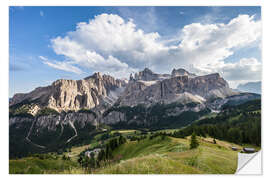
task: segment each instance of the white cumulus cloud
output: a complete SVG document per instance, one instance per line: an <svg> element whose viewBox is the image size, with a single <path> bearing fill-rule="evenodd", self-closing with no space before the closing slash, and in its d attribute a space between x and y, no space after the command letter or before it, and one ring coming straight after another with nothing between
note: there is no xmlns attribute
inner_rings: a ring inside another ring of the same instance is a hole
<svg viewBox="0 0 270 180"><path fill-rule="evenodd" d="M238 49L246 47L255 43L259 44L261 37L261 20L254 20L254 16L244 15L240 15L230 20L227 24L221 23L209 24L195 23L189 24L178 30L179 44L170 44L170 39L167 39L156 32L146 33L141 29L137 28L132 19L126 20L117 15L111 14L102 14L96 16L88 22L82 22L78 23L75 30L67 33L64 37L59 36L55 38L51 39L51 46L56 54L65 56L66 60L54 63L47 61L47 65L64 69L72 69L72 72L78 71L74 65L109 74L122 77L128 77L129 73L139 70L147 66L155 71L160 73L169 72L174 68L184 68L202 73L215 71L223 72L225 78L230 81L239 81L245 79L260 79L261 63L254 58L245 59L245 58L233 63L226 63L224 60L234 54ZM236 77L234 72L241 72ZM64 67L65 64L69 68Z"/></svg>
<svg viewBox="0 0 270 180"><path fill-rule="evenodd" d="M262 63L257 60L258 59L252 58L243 58L238 61L239 62L231 63L226 63L222 62L222 61L212 65L204 66L192 66L192 71L197 73L198 74L208 74L217 72L221 74L221 76L228 80L231 87L236 88L236 87L239 83L254 82L260 80L261 80L262 73Z"/></svg>

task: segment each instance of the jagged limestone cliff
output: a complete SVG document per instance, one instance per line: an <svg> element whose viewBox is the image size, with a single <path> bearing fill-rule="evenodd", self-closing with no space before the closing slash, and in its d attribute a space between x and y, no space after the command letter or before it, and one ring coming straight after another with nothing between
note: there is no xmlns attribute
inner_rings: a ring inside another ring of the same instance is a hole
<svg viewBox="0 0 270 180"><path fill-rule="evenodd" d="M202 116L214 110L220 110L222 106L227 103L233 103L244 102L256 98L260 98L258 95L235 92L229 88L228 84L218 73L202 76L198 76L183 69L174 69L171 74L157 74L147 68L142 71L135 74L134 78L132 74L129 82L122 80L116 79L108 75L101 75L101 73L96 73L81 80L67 80L61 79L54 82L49 86L37 88L29 93L14 95L10 102L10 116L9 123L11 132L24 132L21 142L27 141L38 148L45 149L49 147L56 147L58 142L66 144L74 142L81 142L90 137L92 132L98 132L103 130L99 127L107 125L118 128L133 128L140 127L152 129L178 127L186 126L198 119Z"/></svg>
<svg viewBox="0 0 270 180"><path fill-rule="evenodd" d="M118 99L117 103L123 106L134 106L138 104L145 104L148 106L160 102L168 104L168 103L177 102L183 103L196 102L202 103L207 100L211 98L224 98L233 95L240 94L232 91L233 90L229 88L228 84L218 73L202 76L190 77L190 73L185 70L184 75L177 74L175 69L173 72L173 75L169 78L162 80L158 78L155 79L155 76L150 79L149 70L145 69L144 72L138 74L142 74L139 80L134 80L129 83L126 88L122 95Z"/></svg>
<svg viewBox="0 0 270 180"><path fill-rule="evenodd" d="M101 73L95 73L95 74L86 78L82 80L69 80L61 79L54 82L50 86L37 88L30 93L22 94L15 94L11 100L10 105L11 106L21 103L23 104L27 103L31 103L38 106L39 108L46 107L57 110L58 112L71 110L90 109L97 107L109 101L112 103L115 101L119 93L126 85L125 81L119 80L107 75L101 75ZM115 97L110 97L112 93ZM36 112L30 113L35 114Z"/></svg>

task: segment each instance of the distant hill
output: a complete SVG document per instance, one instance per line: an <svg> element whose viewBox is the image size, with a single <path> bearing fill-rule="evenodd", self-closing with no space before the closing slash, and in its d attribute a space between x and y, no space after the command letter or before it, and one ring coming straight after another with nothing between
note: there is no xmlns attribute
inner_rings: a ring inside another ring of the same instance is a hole
<svg viewBox="0 0 270 180"><path fill-rule="evenodd" d="M261 81L257 81L259 82L250 82L243 84L238 85L237 89L244 92L250 92L254 93L261 94Z"/></svg>

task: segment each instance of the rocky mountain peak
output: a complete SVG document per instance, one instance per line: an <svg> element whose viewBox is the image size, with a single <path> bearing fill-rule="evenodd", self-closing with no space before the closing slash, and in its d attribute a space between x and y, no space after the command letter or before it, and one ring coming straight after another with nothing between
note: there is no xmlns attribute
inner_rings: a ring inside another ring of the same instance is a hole
<svg viewBox="0 0 270 180"><path fill-rule="evenodd" d="M148 70L139 72L136 77L135 73L135 79L141 81L134 81L134 83L129 84L125 90L118 102L122 105L133 106L139 104L144 104L149 105L160 102L169 103L176 101L182 102L193 101L202 102L205 100L212 98L224 98L231 95L235 94L229 87L228 83L217 73L201 76L197 76L194 74L190 73L184 69L180 68L181 69L173 69L171 75L167 76L163 74L156 74Z"/></svg>
<svg viewBox="0 0 270 180"><path fill-rule="evenodd" d="M148 68L143 69L145 70L138 72L140 73L135 73L134 80L150 81L154 81L166 79L172 77L168 74L161 74L155 73L151 70Z"/></svg>
<svg viewBox="0 0 270 180"><path fill-rule="evenodd" d="M81 80L72 80L60 79L53 82L50 86L42 87L37 88L29 93L21 94L15 94L10 102L10 106L23 102L34 103L41 107L48 107L56 110L60 112L61 111L75 110L76 111L84 108L89 109L94 108L105 103L104 99L112 93L120 88L121 90L127 84L125 81L113 78L112 76L107 75L103 75L99 72L92 75Z"/></svg>
<svg viewBox="0 0 270 180"><path fill-rule="evenodd" d="M103 76L102 76L101 72L95 72L94 74L85 78L84 79L84 80L93 79L102 79Z"/></svg>
<svg viewBox="0 0 270 180"><path fill-rule="evenodd" d="M149 74L153 74L153 73L150 69L146 67L142 72L145 73Z"/></svg>
<svg viewBox="0 0 270 180"><path fill-rule="evenodd" d="M145 68L144 70L138 73L135 73L135 80L151 81L159 79L158 78L158 74L153 73L149 68Z"/></svg>
<svg viewBox="0 0 270 180"><path fill-rule="evenodd" d="M214 73L210 74L201 76L198 77L204 77L205 79L209 79L216 80L220 79L224 80L220 75L219 73Z"/></svg>
<svg viewBox="0 0 270 180"><path fill-rule="evenodd" d="M116 79L109 75L102 75L99 71L81 80L71 80L61 79L54 81L51 86L37 88L29 93L14 95L10 102L10 106L23 102L33 103L41 107L48 107L58 111L79 110L84 108L89 109L100 107L105 104L113 105L117 101L121 102L122 105L135 105L140 103L153 104L151 103L165 102L169 103L179 99L197 99L199 95L201 99L210 97L225 97L232 94L226 81L217 73L201 76L197 76L181 68L179 69L173 69L171 74L161 74L155 73L148 68L145 68L144 70L135 74L135 76L131 75L132 83L128 83L124 80Z"/></svg>
<svg viewBox="0 0 270 180"><path fill-rule="evenodd" d="M196 77L196 75L192 73L191 73L186 70L182 68L178 68L180 69L173 69L171 73L172 78L173 77L180 76L187 76L193 78L191 77Z"/></svg>
<svg viewBox="0 0 270 180"><path fill-rule="evenodd" d="M102 79L103 76L102 76L101 72L97 72L93 74L93 77L98 79Z"/></svg>

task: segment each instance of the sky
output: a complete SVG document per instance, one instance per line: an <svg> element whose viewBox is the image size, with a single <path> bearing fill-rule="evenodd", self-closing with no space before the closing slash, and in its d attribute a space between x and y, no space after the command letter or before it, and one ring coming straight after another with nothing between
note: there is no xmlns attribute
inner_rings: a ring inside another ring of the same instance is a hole
<svg viewBox="0 0 270 180"><path fill-rule="evenodd" d="M58 79L81 79L97 72L111 75L117 78L128 78L130 74L140 71L147 67L157 73L170 73L173 68L183 68L198 75L202 75L219 72L229 83L230 87L236 88L238 84L249 82L260 81L262 68L261 49L261 7L210 7L206 6L200 7L78 7L24 7L14 6L9 8L9 96L12 97L16 93L24 93L29 92L37 87L50 85L54 81Z"/></svg>

